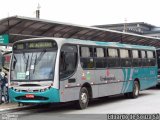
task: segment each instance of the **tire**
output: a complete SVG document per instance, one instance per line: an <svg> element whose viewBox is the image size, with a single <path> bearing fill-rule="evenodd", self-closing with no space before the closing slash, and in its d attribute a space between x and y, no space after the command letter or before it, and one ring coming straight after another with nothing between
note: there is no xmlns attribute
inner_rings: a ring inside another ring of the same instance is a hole
<svg viewBox="0 0 160 120"><path fill-rule="evenodd" d="M156 88L160 89L160 84L158 84L157 83Z"/></svg>
<svg viewBox="0 0 160 120"><path fill-rule="evenodd" d="M137 98L139 95L140 87L139 86L139 82L138 81L134 81L133 85L134 83L133 87L133 91L130 93L128 93L128 97L131 98Z"/></svg>
<svg viewBox="0 0 160 120"><path fill-rule="evenodd" d="M86 87L82 87L79 94L79 100L77 101L77 105L78 109L83 109L87 108L89 101L89 95L88 91Z"/></svg>
<svg viewBox="0 0 160 120"><path fill-rule="evenodd" d="M124 96L127 98L129 98L129 93L124 93Z"/></svg>

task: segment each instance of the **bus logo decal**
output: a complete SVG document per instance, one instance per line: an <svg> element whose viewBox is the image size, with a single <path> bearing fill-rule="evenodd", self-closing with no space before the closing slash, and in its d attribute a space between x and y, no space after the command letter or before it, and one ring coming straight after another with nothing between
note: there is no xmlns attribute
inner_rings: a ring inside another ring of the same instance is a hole
<svg viewBox="0 0 160 120"><path fill-rule="evenodd" d="M88 71L86 76L88 81L89 80L91 79L91 75L89 71Z"/></svg>
<svg viewBox="0 0 160 120"><path fill-rule="evenodd" d="M83 71L82 76L81 80L82 78L82 80L86 80L85 73Z"/></svg>

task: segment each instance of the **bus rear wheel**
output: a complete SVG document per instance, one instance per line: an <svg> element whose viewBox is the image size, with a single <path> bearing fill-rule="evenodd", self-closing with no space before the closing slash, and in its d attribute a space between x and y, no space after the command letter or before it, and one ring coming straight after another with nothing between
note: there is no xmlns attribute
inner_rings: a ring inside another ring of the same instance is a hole
<svg viewBox="0 0 160 120"><path fill-rule="evenodd" d="M129 93L126 93L125 96L129 98L137 98L139 95L140 87L139 86L139 82L138 81L134 81L133 86L133 91Z"/></svg>
<svg viewBox="0 0 160 120"><path fill-rule="evenodd" d="M89 96L88 91L86 87L82 87L79 94L79 99L77 103L78 110L79 109L83 109L87 108L89 100Z"/></svg>

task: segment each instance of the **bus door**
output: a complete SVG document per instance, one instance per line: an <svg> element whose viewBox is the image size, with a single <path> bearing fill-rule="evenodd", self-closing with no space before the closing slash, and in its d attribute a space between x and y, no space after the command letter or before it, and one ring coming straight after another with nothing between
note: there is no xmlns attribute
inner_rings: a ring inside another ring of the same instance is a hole
<svg viewBox="0 0 160 120"><path fill-rule="evenodd" d="M71 45L65 45L63 46L62 47L60 53L59 66L59 70L60 86L61 102L69 101L78 99L79 96L78 95L79 91L77 89L78 86L76 85L78 84L77 79L77 74L76 70L77 72L78 57L77 46Z"/></svg>

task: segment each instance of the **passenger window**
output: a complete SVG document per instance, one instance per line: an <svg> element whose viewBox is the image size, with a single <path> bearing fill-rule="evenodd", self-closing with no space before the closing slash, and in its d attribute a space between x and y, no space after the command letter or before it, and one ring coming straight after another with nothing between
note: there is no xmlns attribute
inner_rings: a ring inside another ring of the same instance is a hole
<svg viewBox="0 0 160 120"><path fill-rule="evenodd" d="M81 47L80 50L81 57L93 57L93 48L91 47Z"/></svg>
<svg viewBox="0 0 160 120"><path fill-rule="evenodd" d="M87 69L89 69L94 68L94 64L93 53L93 47L80 47L80 58L81 56L80 61L82 68Z"/></svg>
<svg viewBox="0 0 160 120"><path fill-rule="evenodd" d="M95 48L95 56L98 57L104 57L104 49L102 48Z"/></svg>
<svg viewBox="0 0 160 120"><path fill-rule="evenodd" d="M135 67L140 67L142 63L141 59L141 55L140 51L136 50L132 50L132 58L133 56L132 62L132 66Z"/></svg>
<svg viewBox="0 0 160 120"><path fill-rule="evenodd" d="M120 67L120 60L118 56L118 49L112 48L108 48L108 60L107 58L108 67Z"/></svg>
<svg viewBox="0 0 160 120"><path fill-rule="evenodd" d="M153 51L147 51L147 57L150 58L154 58L153 55Z"/></svg>
<svg viewBox="0 0 160 120"><path fill-rule="evenodd" d="M146 66L155 66L156 62L155 57L155 52L151 51L147 51L147 63L148 65Z"/></svg>
<svg viewBox="0 0 160 120"><path fill-rule="evenodd" d="M107 66L107 58L105 56L104 48L94 48L95 55L94 59L95 63L95 67L98 68L106 68Z"/></svg>
<svg viewBox="0 0 160 120"><path fill-rule="evenodd" d="M147 60L146 51L141 51L142 64L142 66L147 66Z"/></svg>
<svg viewBox="0 0 160 120"><path fill-rule="evenodd" d="M109 57L114 57L112 58L118 57L118 53L117 49L109 48L108 49L108 53Z"/></svg>
<svg viewBox="0 0 160 120"><path fill-rule="evenodd" d="M129 54L128 50L124 49L120 49L120 57L123 58L129 58Z"/></svg>
<svg viewBox="0 0 160 120"><path fill-rule="evenodd" d="M121 63L121 67L130 67L131 65L131 59L129 57L129 50L124 49L120 49L120 53Z"/></svg>
<svg viewBox="0 0 160 120"><path fill-rule="evenodd" d="M132 54L133 58L139 58L138 55L138 50L132 50Z"/></svg>
<svg viewBox="0 0 160 120"><path fill-rule="evenodd" d="M146 58L146 52L145 51L141 51L141 54L142 58Z"/></svg>
<svg viewBox="0 0 160 120"><path fill-rule="evenodd" d="M60 68L59 73L60 71L60 78L65 78L69 76L75 72L77 64L77 56L78 58L77 53L77 47L75 46L70 45L66 45L62 47L60 57L60 65L59 63Z"/></svg>

